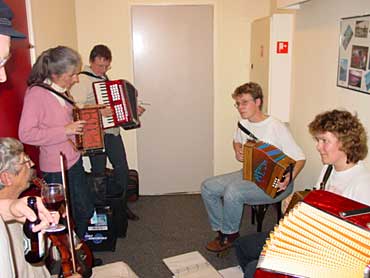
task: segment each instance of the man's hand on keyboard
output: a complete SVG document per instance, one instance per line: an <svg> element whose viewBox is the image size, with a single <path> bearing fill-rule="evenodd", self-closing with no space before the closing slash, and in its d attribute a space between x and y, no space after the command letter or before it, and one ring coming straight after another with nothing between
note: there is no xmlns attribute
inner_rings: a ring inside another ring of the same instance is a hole
<svg viewBox="0 0 370 278"><path fill-rule="evenodd" d="M111 107L106 107L108 108L100 109L101 113L102 116L104 117L108 117L113 115L113 111L112 111Z"/></svg>

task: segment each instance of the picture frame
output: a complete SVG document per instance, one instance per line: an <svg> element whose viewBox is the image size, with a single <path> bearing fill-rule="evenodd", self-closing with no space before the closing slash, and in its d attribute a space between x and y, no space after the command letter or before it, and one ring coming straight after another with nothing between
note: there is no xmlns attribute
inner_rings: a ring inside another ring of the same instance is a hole
<svg viewBox="0 0 370 278"><path fill-rule="evenodd" d="M343 18L340 21L340 28L339 51L338 61L337 82L337 86L363 93L370 94L370 14L366 15Z"/></svg>

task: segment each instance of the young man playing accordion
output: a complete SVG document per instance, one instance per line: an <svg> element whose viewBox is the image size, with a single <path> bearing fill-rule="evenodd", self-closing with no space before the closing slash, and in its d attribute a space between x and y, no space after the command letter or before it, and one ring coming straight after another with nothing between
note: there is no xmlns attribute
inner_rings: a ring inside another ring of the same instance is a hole
<svg viewBox="0 0 370 278"><path fill-rule="evenodd" d="M293 191L293 181L305 164L305 157L301 149L294 140L288 128L279 120L262 112L263 96L261 87L257 83L250 82L236 88L232 96L235 101L235 106L238 110L242 119L240 123L260 140L275 146L297 161L291 176L287 175L283 182L278 183L279 191L283 191L276 198L272 198L268 195L252 181L244 180L242 170L206 179L203 183L201 188L201 192L204 203L207 210L212 230L217 233L217 237L208 243L206 247L209 251L215 252L219 252L231 247L233 241L239 237L239 230L244 204L252 205L259 204L269 204L279 202L288 196ZM235 156L238 161L243 162L243 145L247 140L254 139L244 133L238 127L234 136L233 145Z"/></svg>

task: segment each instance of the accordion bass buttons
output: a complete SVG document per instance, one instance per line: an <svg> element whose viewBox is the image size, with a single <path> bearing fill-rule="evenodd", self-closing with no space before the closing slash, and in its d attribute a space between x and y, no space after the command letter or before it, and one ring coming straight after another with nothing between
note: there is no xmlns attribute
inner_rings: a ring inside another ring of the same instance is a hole
<svg viewBox="0 0 370 278"><path fill-rule="evenodd" d="M278 188L279 179L276 177L275 176L274 181L272 185L273 188Z"/></svg>

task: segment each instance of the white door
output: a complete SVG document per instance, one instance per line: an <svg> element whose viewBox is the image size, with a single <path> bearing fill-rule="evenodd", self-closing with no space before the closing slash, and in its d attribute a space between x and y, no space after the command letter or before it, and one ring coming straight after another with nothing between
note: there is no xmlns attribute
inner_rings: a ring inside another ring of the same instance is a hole
<svg viewBox="0 0 370 278"><path fill-rule="evenodd" d="M134 61L134 81L139 93L139 99L151 104L146 106L147 112L141 117L142 127L137 131L138 153L138 161L140 176L140 194L158 194L199 191L201 182L207 177L211 176L213 171L213 5L172 5L167 6L132 6L133 53Z"/></svg>

